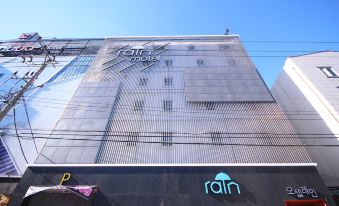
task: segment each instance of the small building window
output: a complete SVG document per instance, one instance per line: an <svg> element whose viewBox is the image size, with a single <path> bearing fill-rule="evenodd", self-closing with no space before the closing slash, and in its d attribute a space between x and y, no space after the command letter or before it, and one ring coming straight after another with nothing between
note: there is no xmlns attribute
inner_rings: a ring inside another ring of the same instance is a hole
<svg viewBox="0 0 339 206"><path fill-rule="evenodd" d="M139 81L139 85L142 86L146 86L147 84L147 78L140 78Z"/></svg>
<svg viewBox="0 0 339 206"><path fill-rule="evenodd" d="M166 60L165 63L166 66L172 66L172 60Z"/></svg>
<svg viewBox="0 0 339 206"><path fill-rule="evenodd" d="M221 50L229 50L231 46L227 44L222 44L224 45L220 45L219 48Z"/></svg>
<svg viewBox="0 0 339 206"><path fill-rule="evenodd" d="M236 61L232 58L227 60L228 65L232 66L236 66Z"/></svg>
<svg viewBox="0 0 339 206"><path fill-rule="evenodd" d="M141 100L137 100L136 102L135 100L134 107L134 111L143 111L144 103L145 102Z"/></svg>
<svg viewBox="0 0 339 206"><path fill-rule="evenodd" d="M327 77L332 78L339 78L339 74L330 66L321 66L319 67L318 67Z"/></svg>
<svg viewBox="0 0 339 206"><path fill-rule="evenodd" d="M200 66L204 64L204 60L202 59L198 59L197 61L197 65Z"/></svg>
<svg viewBox="0 0 339 206"><path fill-rule="evenodd" d="M213 102L206 102L205 105L206 109L209 110L214 110L215 108L215 103Z"/></svg>
<svg viewBox="0 0 339 206"><path fill-rule="evenodd" d="M172 146L172 141L173 133L171 132L163 132L162 135L162 146Z"/></svg>
<svg viewBox="0 0 339 206"><path fill-rule="evenodd" d="M137 132L129 132L128 135L127 146L136 146L138 141L139 133Z"/></svg>
<svg viewBox="0 0 339 206"><path fill-rule="evenodd" d="M220 145L218 146L222 145L222 140L221 133L219 132L211 132L210 137L211 137L211 141L213 145Z"/></svg>
<svg viewBox="0 0 339 206"><path fill-rule="evenodd" d="M172 85L172 77L165 77L164 81L165 85Z"/></svg>
<svg viewBox="0 0 339 206"><path fill-rule="evenodd" d="M172 111L172 101L170 100L165 100L164 102L163 100L163 105L164 111Z"/></svg>
<svg viewBox="0 0 339 206"><path fill-rule="evenodd" d="M4 75L4 73L0 73L0 77L1 79Z"/></svg>
<svg viewBox="0 0 339 206"><path fill-rule="evenodd" d="M192 51L193 49L194 51L194 45L189 45L188 48L188 50Z"/></svg>

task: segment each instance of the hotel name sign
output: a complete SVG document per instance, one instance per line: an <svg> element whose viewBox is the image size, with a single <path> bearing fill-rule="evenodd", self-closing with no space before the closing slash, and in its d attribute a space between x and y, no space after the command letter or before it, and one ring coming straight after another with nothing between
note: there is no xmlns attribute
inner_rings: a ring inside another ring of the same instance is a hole
<svg viewBox="0 0 339 206"><path fill-rule="evenodd" d="M15 46L8 46L0 45L0 55L6 56L10 56L29 55L38 55L42 54L43 50L42 47L38 46L27 46L23 45ZM59 51L64 49L64 46L57 47L53 47L49 46L46 48L51 51Z"/></svg>
<svg viewBox="0 0 339 206"><path fill-rule="evenodd" d="M118 55L118 57L122 55L128 58L130 62L145 62L150 63L154 62L154 63L160 60L160 56L158 50L156 53L156 50L151 50L147 49L143 46L133 46L132 48L128 49L124 50L126 49L119 50Z"/></svg>

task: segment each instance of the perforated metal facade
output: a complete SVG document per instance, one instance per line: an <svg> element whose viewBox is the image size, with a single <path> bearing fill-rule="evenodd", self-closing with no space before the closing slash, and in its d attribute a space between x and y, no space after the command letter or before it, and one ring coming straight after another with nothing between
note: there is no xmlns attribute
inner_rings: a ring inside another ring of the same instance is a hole
<svg viewBox="0 0 339 206"><path fill-rule="evenodd" d="M293 163L307 163L311 161L287 120L278 107L241 44L238 36L175 36L171 37L123 37L107 38L75 94L69 106L57 124L51 137L63 138L56 140L48 140L36 162L41 163L106 163L113 164L174 163ZM140 56L130 54L138 49L142 51ZM76 131L72 136L70 131ZM170 77L171 84L167 83Z"/></svg>

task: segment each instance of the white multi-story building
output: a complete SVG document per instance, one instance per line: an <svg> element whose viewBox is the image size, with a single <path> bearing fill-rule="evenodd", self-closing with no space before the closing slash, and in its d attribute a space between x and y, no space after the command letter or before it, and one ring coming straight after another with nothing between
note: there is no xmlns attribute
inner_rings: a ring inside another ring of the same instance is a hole
<svg viewBox="0 0 339 206"><path fill-rule="evenodd" d="M314 53L291 57L286 60L283 70L274 84L272 88L272 93L298 135L305 146L313 161L318 164L318 171L328 187L339 187L339 98L339 52L331 51L325 51Z"/></svg>

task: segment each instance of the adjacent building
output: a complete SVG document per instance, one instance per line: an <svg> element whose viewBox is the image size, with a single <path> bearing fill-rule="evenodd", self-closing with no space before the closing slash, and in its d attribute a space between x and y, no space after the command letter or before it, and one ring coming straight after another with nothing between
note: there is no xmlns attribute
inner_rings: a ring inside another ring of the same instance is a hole
<svg viewBox="0 0 339 206"><path fill-rule="evenodd" d="M318 170L323 180L333 193L337 194L339 187L339 166L338 162L339 148L339 114L339 53L334 51L324 51L309 54L291 57L286 60L283 70L274 84L272 90L273 95L308 151L312 160L318 164Z"/></svg>
<svg viewBox="0 0 339 206"><path fill-rule="evenodd" d="M82 52L68 54L64 52L67 46L57 54L55 60L60 63L51 69L54 73L39 82L39 86L24 98L26 102L38 102L49 109L44 112L39 109L27 108L22 100L17 106L15 115L11 112L1 124L3 132L2 139L21 179L19 185L11 195L10 205L78 205L136 205L140 203L150 205L273 205L333 205L332 200L316 169L316 165L311 159L290 124L274 99L248 56L237 35L199 35L195 36L167 36L111 37L94 40L100 47L95 50L84 44ZM10 57L3 55L11 61L19 61L20 57ZM44 57L42 53L33 55L33 59ZM22 117L14 119L21 109ZM79 75L68 75L80 71ZM26 169L25 154L28 164ZM12 122L16 119L22 123Z"/></svg>

